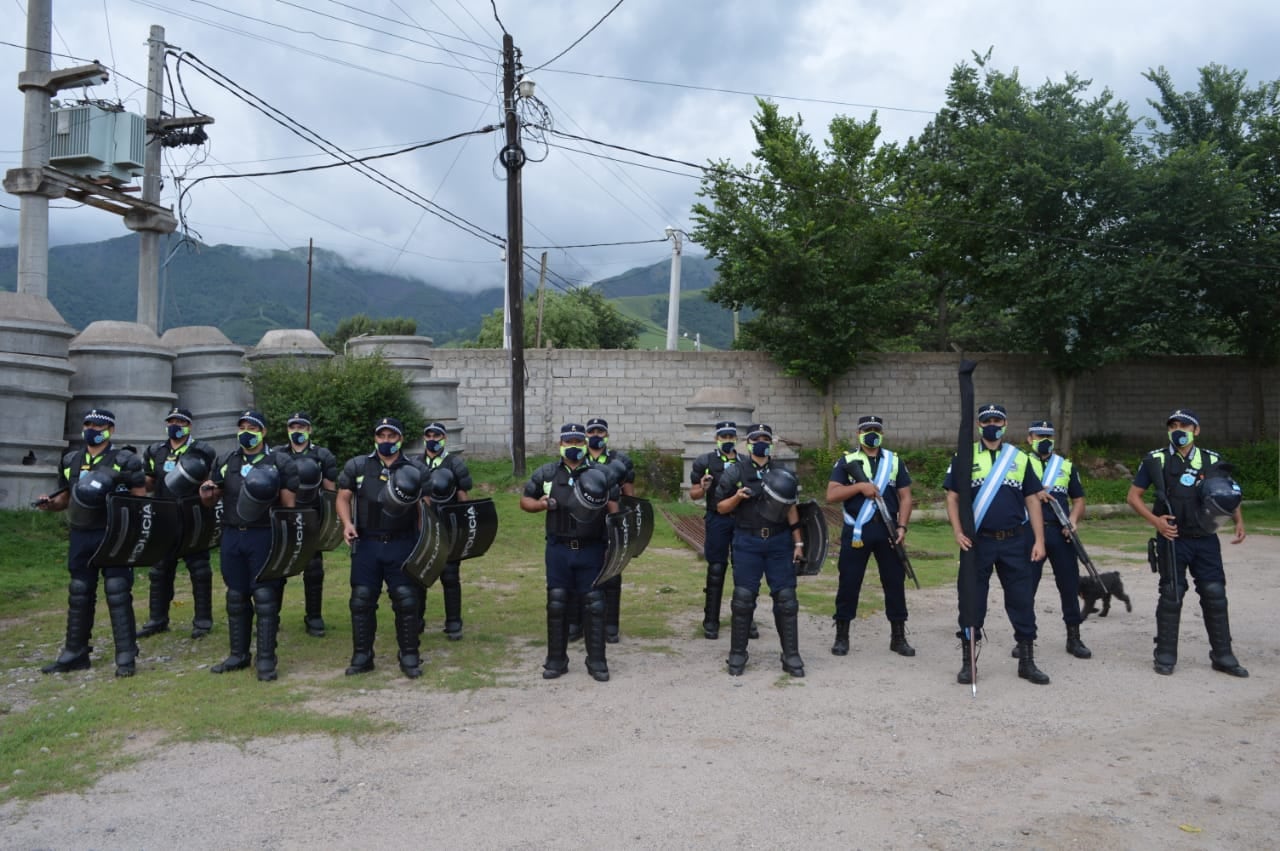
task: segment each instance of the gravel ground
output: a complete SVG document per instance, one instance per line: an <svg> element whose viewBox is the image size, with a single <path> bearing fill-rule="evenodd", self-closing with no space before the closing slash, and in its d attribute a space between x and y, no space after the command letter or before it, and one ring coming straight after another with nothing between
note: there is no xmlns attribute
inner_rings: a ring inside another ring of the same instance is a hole
<svg viewBox="0 0 1280 851"><path fill-rule="evenodd" d="M855 623L850 656L831 656L832 623L820 614L802 615L801 647L809 676L797 681L782 674L768 610L745 677L731 678L723 670L728 638L651 644L629 639L610 647L611 682L598 685L584 672L580 645L573 645L571 674L550 683L539 678L540 649L519 660L513 687L454 694L429 693L407 681L341 699L334 709L396 719L404 731L355 741L322 736L153 747L140 763L102 779L90 792L0 806L0 846L7 848L673 848L1276 848L1280 816L1280 635L1276 629L1280 538L1254 536L1238 547L1224 544L1236 652L1253 676L1240 681L1209 669L1203 623L1192 591L1184 608L1180 665L1172 678L1151 672L1155 581L1146 566L1116 553L1095 553L1104 568L1120 569L1136 610L1117 605L1107 619L1089 618L1082 633L1095 658L1069 658L1050 577L1040 588L1038 663L1054 680L1043 688L1018 680L999 592L994 590L976 700L954 680L961 656L954 640L955 592L944 589L909 591L913 660L889 653L887 625L879 614ZM690 631L701 614L688 612Z"/></svg>

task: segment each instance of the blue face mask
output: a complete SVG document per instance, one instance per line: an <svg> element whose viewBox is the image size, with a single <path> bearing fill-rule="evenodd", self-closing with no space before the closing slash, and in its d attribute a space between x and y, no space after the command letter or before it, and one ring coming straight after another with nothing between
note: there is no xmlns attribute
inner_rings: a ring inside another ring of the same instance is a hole
<svg viewBox="0 0 1280 851"><path fill-rule="evenodd" d="M444 446L444 441L436 439L427 439L424 444L427 451L436 454L440 453Z"/></svg>
<svg viewBox="0 0 1280 851"><path fill-rule="evenodd" d="M863 446L870 448L876 448L882 444L882 434L875 431L867 431L860 434L859 439Z"/></svg>
<svg viewBox="0 0 1280 851"><path fill-rule="evenodd" d="M1048 456L1053 450L1055 444L1054 440L1047 438L1040 440L1034 444L1034 448L1038 455L1043 456Z"/></svg>
<svg viewBox="0 0 1280 851"><path fill-rule="evenodd" d="M591 450L601 450L606 444L608 439L604 436L598 435L588 436L588 445Z"/></svg>
<svg viewBox="0 0 1280 851"><path fill-rule="evenodd" d="M752 455L760 458L768 457L771 453L771 443L763 441L752 443Z"/></svg>
<svg viewBox="0 0 1280 851"><path fill-rule="evenodd" d="M384 457L389 457L393 456L399 452L401 445L399 440L394 442L379 442L376 446L378 454Z"/></svg>
<svg viewBox="0 0 1280 851"><path fill-rule="evenodd" d="M982 426L982 439L992 442L1000 440L1003 436L1006 430L1005 426L999 426L992 424Z"/></svg>
<svg viewBox="0 0 1280 851"><path fill-rule="evenodd" d="M252 450L258 446L262 441L262 435L255 432L244 430L240 430L237 437L240 446L246 450Z"/></svg>
<svg viewBox="0 0 1280 851"><path fill-rule="evenodd" d="M306 432L296 431L290 433L290 439L293 444L297 446L303 446L307 444L309 440L309 436Z"/></svg>
<svg viewBox="0 0 1280 851"><path fill-rule="evenodd" d="M1176 448L1182 448L1194 442L1194 436L1191 432L1181 429L1175 429L1169 431L1168 435L1170 444Z"/></svg>
<svg viewBox="0 0 1280 851"><path fill-rule="evenodd" d="M572 462L576 462L581 460L585 451L583 447L577 446L563 446L560 451L563 458Z"/></svg>
<svg viewBox="0 0 1280 851"><path fill-rule="evenodd" d="M170 424L167 428L167 432L170 440L180 440L191 432L188 426L177 424Z"/></svg>
<svg viewBox="0 0 1280 851"><path fill-rule="evenodd" d="M86 444L94 446L99 445L106 441L110 435L110 430L87 427L82 430L82 436Z"/></svg>

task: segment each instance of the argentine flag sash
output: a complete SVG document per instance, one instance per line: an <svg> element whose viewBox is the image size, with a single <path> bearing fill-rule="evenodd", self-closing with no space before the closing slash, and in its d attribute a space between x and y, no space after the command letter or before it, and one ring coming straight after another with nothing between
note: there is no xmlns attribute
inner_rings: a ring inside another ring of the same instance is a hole
<svg viewBox="0 0 1280 851"><path fill-rule="evenodd" d="M1046 490L1051 490L1053 485L1060 473L1064 461L1063 456L1053 453L1045 464L1044 471L1041 477L1042 483Z"/></svg>
<svg viewBox="0 0 1280 851"><path fill-rule="evenodd" d="M980 528L986 513L1018 454L1018 450L1010 444L1006 443L1002 447L1001 451L981 487L973 504L975 522L974 526L975 530Z"/></svg>
<svg viewBox="0 0 1280 851"><path fill-rule="evenodd" d="M861 547L862 531L865 524L870 521L876 508L875 502L873 498L867 496L855 519L846 512L843 513L844 521L853 527L851 545L856 548ZM889 483L894 459L893 453L883 448L880 453L881 459L873 481L876 487L882 495Z"/></svg>

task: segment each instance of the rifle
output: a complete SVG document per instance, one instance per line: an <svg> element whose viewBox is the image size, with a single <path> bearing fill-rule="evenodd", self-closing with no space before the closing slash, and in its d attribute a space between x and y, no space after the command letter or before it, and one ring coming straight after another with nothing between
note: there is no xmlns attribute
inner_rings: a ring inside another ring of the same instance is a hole
<svg viewBox="0 0 1280 851"><path fill-rule="evenodd" d="M1050 496L1049 502L1062 528L1066 531L1080 561L1086 568L1091 577L1102 587L1102 583L1098 571L1086 551L1080 539L1074 526L1070 523L1069 518L1057 499Z"/></svg>
<svg viewBox="0 0 1280 851"><path fill-rule="evenodd" d="M879 514L889 533L889 540L904 568L907 576L911 578L917 589L921 587L904 545L897 542L896 523L885 502L882 495L878 494L873 499ZM852 475L860 484L869 482L866 472L860 464L853 464L852 469Z"/></svg>
<svg viewBox="0 0 1280 851"><path fill-rule="evenodd" d="M34 500L30 502L31 507L37 508L51 501L69 489L69 485L63 485L58 488L49 494L38 500Z"/></svg>
<svg viewBox="0 0 1280 851"><path fill-rule="evenodd" d="M956 456L952 470L956 488L959 517L963 534L972 541L976 536L976 524L973 512L971 479L972 475L974 435L974 392L972 376L977 364L973 361L962 360L958 369L961 413ZM972 548L960 552L957 584L962 632L969 643L972 697L976 698L978 677L976 660L978 638L976 624L977 571L976 554Z"/></svg>
<svg viewBox="0 0 1280 851"><path fill-rule="evenodd" d="M1178 572L1176 568L1176 549L1174 541L1157 533L1148 544L1149 562L1153 573L1159 574L1162 579L1167 571L1172 588L1174 599L1180 599L1178 592ZM1165 468L1153 457L1149 455L1143 459L1142 464L1154 486L1158 503L1162 504L1165 512L1172 513L1172 506L1168 499L1164 476Z"/></svg>

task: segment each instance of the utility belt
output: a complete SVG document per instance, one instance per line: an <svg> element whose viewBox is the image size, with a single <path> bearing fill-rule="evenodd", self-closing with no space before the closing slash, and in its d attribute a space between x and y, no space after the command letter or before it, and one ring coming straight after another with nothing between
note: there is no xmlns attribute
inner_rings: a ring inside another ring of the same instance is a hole
<svg viewBox="0 0 1280 851"><path fill-rule="evenodd" d="M416 536L417 533L413 531L389 531L367 530L358 533L358 536L361 541L365 541L383 543L388 543L405 539Z"/></svg>
<svg viewBox="0 0 1280 851"><path fill-rule="evenodd" d="M749 537L757 537L763 539L767 539L774 536L782 534L790 529L789 525L767 526L759 527L737 525L735 531Z"/></svg>
<svg viewBox="0 0 1280 851"><path fill-rule="evenodd" d="M265 523L246 524L224 523L223 526L224 530L234 530L242 532L256 530L268 530L270 527L270 522Z"/></svg>
<svg viewBox="0 0 1280 851"><path fill-rule="evenodd" d="M999 530L980 530L977 534L981 537L992 539L998 541L1008 540L1023 535L1023 527L1020 526L1009 529Z"/></svg>
<svg viewBox="0 0 1280 851"><path fill-rule="evenodd" d="M577 550L595 545L602 545L606 541L602 538L585 538L555 535L552 535L548 537L549 542L567 547L572 550Z"/></svg>

